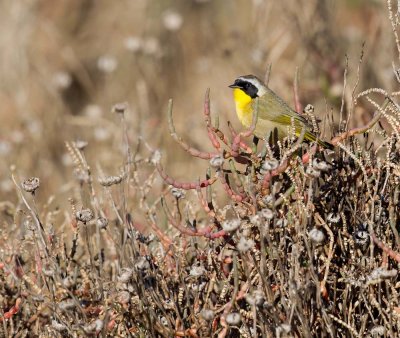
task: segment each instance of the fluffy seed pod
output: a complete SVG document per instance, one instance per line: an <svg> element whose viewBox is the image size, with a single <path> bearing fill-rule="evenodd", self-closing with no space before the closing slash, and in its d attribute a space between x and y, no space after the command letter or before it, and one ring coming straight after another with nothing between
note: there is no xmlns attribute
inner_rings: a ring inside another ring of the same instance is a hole
<svg viewBox="0 0 400 338"><path fill-rule="evenodd" d="M108 176L100 178L99 177L98 181L102 186L107 187L121 183L123 177L121 176Z"/></svg>
<svg viewBox="0 0 400 338"><path fill-rule="evenodd" d="M27 179L22 182L22 188L27 192L34 194L37 189L39 188L40 182L39 178L35 177L32 177Z"/></svg>
<svg viewBox="0 0 400 338"><path fill-rule="evenodd" d="M233 326L236 326L240 324L241 320L241 316L240 314L236 312L231 312L233 313L229 313L226 317L226 321L229 325Z"/></svg>
<svg viewBox="0 0 400 338"><path fill-rule="evenodd" d="M240 227L241 221L238 219L233 219L231 220L227 220L222 223L222 228L227 232L231 232L235 231Z"/></svg>
<svg viewBox="0 0 400 338"><path fill-rule="evenodd" d="M314 228L310 230L308 234L309 234L309 238L312 239L310 240L316 244L319 244L323 242L325 238L325 234L320 230L316 228Z"/></svg>
<svg viewBox="0 0 400 338"><path fill-rule="evenodd" d="M76 212L76 218L77 220L82 222L86 224L87 223L92 220L94 215L92 210L87 208L88 209L83 209L79 211Z"/></svg>
<svg viewBox="0 0 400 338"><path fill-rule="evenodd" d="M210 165L214 168L219 168L223 165L224 161L224 158L222 156L218 155L210 159Z"/></svg>

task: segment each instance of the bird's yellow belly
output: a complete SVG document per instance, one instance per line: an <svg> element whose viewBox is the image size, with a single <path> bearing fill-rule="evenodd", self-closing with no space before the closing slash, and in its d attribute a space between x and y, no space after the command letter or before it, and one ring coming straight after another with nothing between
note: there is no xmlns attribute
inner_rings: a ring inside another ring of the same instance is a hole
<svg viewBox="0 0 400 338"><path fill-rule="evenodd" d="M242 125L246 128L250 128L252 123L253 111L252 98L239 89L234 89L234 96L236 107L236 112L239 119ZM258 138L266 138L270 132L273 132L276 128L278 132L278 137L281 139L287 135L287 128L285 125L271 121L258 118L258 119L254 133Z"/></svg>

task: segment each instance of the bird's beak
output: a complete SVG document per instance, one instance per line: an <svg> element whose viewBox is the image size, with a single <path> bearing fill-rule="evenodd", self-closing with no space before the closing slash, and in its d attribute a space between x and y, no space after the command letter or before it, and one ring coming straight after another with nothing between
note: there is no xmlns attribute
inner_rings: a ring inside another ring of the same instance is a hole
<svg viewBox="0 0 400 338"><path fill-rule="evenodd" d="M227 87L234 88L239 88L239 86L235 84L232 84Z"/></svg>

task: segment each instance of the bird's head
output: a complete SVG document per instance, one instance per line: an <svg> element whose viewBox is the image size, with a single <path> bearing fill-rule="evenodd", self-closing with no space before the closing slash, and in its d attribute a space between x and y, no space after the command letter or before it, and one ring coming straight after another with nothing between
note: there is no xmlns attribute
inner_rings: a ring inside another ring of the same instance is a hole
<svg viewBox="0 0 400 338"><path fill-rule="evenodd" d="M266 87L260 79L253 75L247 75L245 76L241 76L236 79L233 84L229 86L231 88L238 89L242 91L253 99L260 96L264 95L266 91Z"/></svg>

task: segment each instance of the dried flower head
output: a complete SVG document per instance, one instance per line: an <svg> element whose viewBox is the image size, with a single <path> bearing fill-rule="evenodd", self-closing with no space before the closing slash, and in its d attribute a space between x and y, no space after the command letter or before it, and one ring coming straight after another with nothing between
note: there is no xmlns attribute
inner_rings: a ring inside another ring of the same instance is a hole
<svg viewBox="0 0 400 338"><path fill-rule="evenodd" d="M131 297L129 292L127 291L122 291L118 293L117 300L120 304L128 304L130 301Z"/></svg>
<svg viewBox="0 0 400 338"><path fill-rule="evenodd" d="M327 221L333 223L338 223L340 220L340 216L339 214L329 213L327 217Z"/></svg>
<svg viewBox="0 0 400 338"><path fill-rule="evenodd" d="M100 229L106 229L108 225L108 219L104 217L99 217L96 222L97 227Z"/></svg>
<svg viewBox="0 0 400 338"><path fill-rule="evenodd" d="M199 277L203 275L206 271L204 267L202 266L192 266L192 267L189 272L190 276L195 277Z"/></svg>
<svg viewBox="0 0 400 338"><path fill-rule="evenodd" d="M398 272L396 269L388 270L384 268L380 267L375 269L371 272L371 273L367 278L367 284L376 284L385 279L388 279L393 278L397 276Z"/></svg>
<svg viewBox="0 0 400 338"><path fill-rule="evenodd" d="M331 165L317 158L316 157L313 161L313 167L318 170L321 171L329 171L327 170L331 169Z"/></svg>
<svg viewBox="0 0 400 338"><path fill-rule="evenodd" d="M111 73L115 71L118 65L118 63L116 59L113 56L105 55L99 58L97 62L97 66L99 70L105 73Z"/></svg>
<svg viewBox="0 0 400 338"><path fill-rule="evenodd" d="M137 261L135 265L135 268L139 270L146 270L150 268L150 264L148 258L145 256L141 256Z"/></svg>
<svg viewBox="0 0 400 338"><path fill-rule="evenodd" d="M98 181L102 186L107 187L121 183L123 176L107 176L105 177L99 178Z"/></svg>
<svg viewBox="0 0 400 338"><path fill-rule="evenodd" d="M272 211L272 210L268 208L263 208L265 209L259 210L261 211L257 214L261 217L266 220L270 220L274 218L274 211Z"/></svg>
<svg viewBox="0 0 400 338"><path fill-rule="evenodd" d="M172 31L176 31L180 29L183 23L183 19L181 14L175 11L171 10L168 10L164 12L162 16L164 27L168 30Z"/></svg>
<svg viewBox="0 0 400 338"><path fill-rule="evenodd" d="M210 163L211 167L216 168L220 168L223 164L224 162L224 158L220 155L216 155L218 156L215 156L210 159Z"/></svg>
<svg viewBox="0 0 400 338"><path fill-rule="evenodd" d="M134 36L128 36L124 41L124 45L126 49L134 53L139 51L142 47L142 45L143 43L141 38Z"/></svg>
<svg viewBox="0 0 400 338"><path fill-rule="evenodd" d="M56 331L61 332L67 330L66 324L65 326L64 324L57 322L57 321L53 319L52 322L52 329L53 327Z"/></svg>
<svg viewBox="0 0 400 338"><path fill-rule="evenodd" d="M161 152L157 150L155 151L154 151L150 159L150 161L153 165L157 165L160 162L161 158Z"/></svg>
<svg viewBox="0 0 400 338"><path fill-rule="evenodd" d="M203 309L200 313L201 316L204 320L209 321L213 320L213 319L215 315L214 311L209 309Z"/></svg>
<svg viewBox="0 0 400 338"><path fill-rule="evenodd" d="M309 104L308 104L304 107L303 112L306 114L313 114L315 110L313 105Z"/></svg>
<svg viewBox="0 0 400 338"><path fill-rule="evenodd" d="M171 193L175 198L180 199L184 198L185 196L185 191L183 189L175 188L177 187L172 187L171 189Z"/></svg>
<svg viewBox="0 0 400 338"><path fill-rule="evenodd" d="M279 165L279 161L273 158L269 159L265 159L264 163L262 165L262 170L266 171L270 171L276 169Z"/></svg>
<svg viewBox="0 0 400 338"><path fill-rule="evenodd" d="M310 237L311 241L317 244L319 244L323 242L325 238L325 234L320 230L318 228L314 228L310 230L308 234L309 234L309 239Z"/></svg>
<svg viewBox="0 0 400 338"><path fill-rule="evenodd" d="M131 269L125 268L123 269L122 269L120 274L117 278L118 281L122 283L127 283L130 279L132 277L133 271Z"/></svg>
<svg viewBox="0 0 400 338"><path fill-rule="evenodd" d="M251 305L259 306L263 305L265 298L264 299L264 294L262 290L256 290L246 295L245 298L248 304Z"/></svg>
<svg viewBox="0 0 400 338"><path fill-rule="evenodd" d="M32 178L25 179L22 183L22 188L27 192L34 194L37 189L39 188L40 182L39 178L35 177L30 177Z"/></svg>
<svg viewBox="0 0 400 338"><path fill-rule="evenodd" d="M222 228L227 232L231 232L235 231L239 228L241 223L240 219L230 219L232 220L227 220L222 223Z"/></svg>
<svg viewBox="0 0 400 338"><path fill-rule="evenodd" d="M370 331L370 336L373 337L385 336L387 332L386 328L382 325L378 326L374 326Z"/></svg>
<svg viewBox="0 0 400 338"><path fill-rule="evenodd" d="M127 102L123 102L121 103L116 103L112 108L112 113L123 114L125 114L129 107L128 103Z"/></svg>
<svg viewBox="0 0 400 338"><path fill-rule="evenodd" d="M76 140L78 141L73 142L74 145L77 149L82 150L87 147L88 143L87 141L80 140Z"/></svg>
<svg viewBox="0 0 400 338"><path fill-rule="evenodd" d="M80 221L84 223L87 223L93 219L94 215L92 210L88 208L87 209L83 209L79 211L76 212L76 218L79 222Z"/></svg>
<svg viewBox="0 0 400 338"><path fill-rule="evenodd" d="M306 174L314 178L316 178L320 177L321 173L320 171L312 166L308 166L306 170Z"/></svg>
<svg viewBox="0 0 400 338"><path fill-rule="evenodd" d="M240 237L239 241L236 246L237 249L241 252L245 252L252 248L255 244L255 242L251 239L247 239L244 237Z"/></svg>
<svg viewBox="0 0 400 338"><path fill-rule="evenodd" d="M228 325L235 326L239 325L241 321L241 317L240 313L234 312L230 313L226 316L226 321Z"/></svg>

